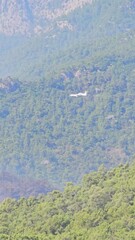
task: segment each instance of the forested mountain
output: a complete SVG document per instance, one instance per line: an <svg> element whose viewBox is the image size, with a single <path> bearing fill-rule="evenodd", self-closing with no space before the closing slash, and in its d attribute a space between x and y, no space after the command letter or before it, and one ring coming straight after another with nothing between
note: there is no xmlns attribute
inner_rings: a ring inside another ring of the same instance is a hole
<svg viewBox="0 0 135 240"><path fill-rule="evenodd" d="M53 1L55 0L47 1L36 0L33 5L32 0L26 1L15 1L17 0L7 1L4 0L0 2L0 18L2 18L0 22L0 52L1 56L0 60L1 70L1 77L9 75L14 76L24 81L37 80L44 77L48 72L52 72L54 69L59 72L59 67L65 67L67 69L68 65L76 65L80 59L81 66L86 55L90 59L95 51L100 52L101 49L105 49L106 45L111 41L115 41L115 47L114 49L116 53L122 41L128 42L130 38L134 38L135 6L134 0L127 0L123 2L123 0L103 0L101 3L101 0L93 0ZM26 5L29 5L31 13L33 10L34 22L39 22L47 29L39 34L35 33L33 30L33 25L29 24L30 18L29 14L26 13ZM29 25L28 30L24 35L21 31L25 28L20 24L19 18L26 22L25 25ZM47 16L47 9L55 16L46 20ZM26 19L24 15L28 15ZM59 18L57 13L57 12L59 12Z"/></svg>
<svg viewBox="0 0 135 240"><path fill-rule="evenodd" d="M103 163L108 168L124 162L130 161L134 155L135 143L134 139L135 127L135 50L135 0L124 0L63 1L23 1L10 1L0 1L0 32L0 107L0 184L6 186L6 196L20 196L45 192L53 188L63 188L66 181L79 182L84 174L94 170ZM87 96L81 97L70 97L71 94L87 91ZM30 181L35 183L36 187L41 180L40 190L31 188ZM4 198L5 194L2 187L0 199ZM40 25L39 31L33 31L37 24ZM22 179L25 179L25 192L23 184L21 188ZM16 188L14 179L17 179L18 184Z"/></svg>
<svg viewBox="0 0 135 240"><path fill-rule="evenodd" d="M130 166L126 165L115 168L110 171L106 171L104 167L102 167L96 172L86 175L80 185L75 186L71 183L68 183L63 192L58 191L54 191L46 196L40 196L36 198L31 197L27 199L22 198L17 201L14 199L7 199L0 204L0 239L5 240L64 240L100 240L110 240L114 239L121 240L132 240L135 236L135 220L134 216L135 208L135 163Z"/></svg>

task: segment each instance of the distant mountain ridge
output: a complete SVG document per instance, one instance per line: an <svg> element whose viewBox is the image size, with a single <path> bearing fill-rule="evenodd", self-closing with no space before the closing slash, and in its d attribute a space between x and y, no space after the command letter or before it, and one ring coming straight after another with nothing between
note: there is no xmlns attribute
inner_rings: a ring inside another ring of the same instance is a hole
<svg viewBox="0 0 135 240"><path fill-rule="evenodd" d="M38 34L47 32L51 30L52 29L53 21L59 18L68 14L78 8L82 7L86 4L91 4L93 0L73 0L65 1L67 0L62 1L62 0L57 1L57 3L53 0L44 1L42 0L35 0L37 1L29 0L23 0L19 1L13 0L10 1L2 0L0 4L0 33L3 33L7 35L20 34L28 34L33 33ZM57 25L58 27L63 28L67 27L71 29L72 29L69 23L64 21L63 20L63 24L60 20L60 24L58 21Z"/></svg>

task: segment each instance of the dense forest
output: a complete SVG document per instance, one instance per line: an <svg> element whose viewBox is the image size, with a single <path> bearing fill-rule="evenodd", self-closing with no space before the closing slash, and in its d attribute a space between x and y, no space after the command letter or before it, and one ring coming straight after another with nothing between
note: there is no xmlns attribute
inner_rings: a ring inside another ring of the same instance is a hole
<svg viewBox="0 0 135 240"><path fill-rule="evenodd" d="M2 0L0 4L0 240L135 240L135 141L135 8L135 0L67 0L48 1L38 0L16 1Z"/></svg>
<svg viewBox="0 0 135 240"><path fill-rule="evenodd" d="M114 239L119 240L131 240L135 239L135 220L134 216L135 208L135 163L128 165L121 165L118 167L108 171L102 166L95 172L85 175L81 184L79 185L74 185L68 182L63 192L56 190L46 195L47 196L39 195L37 198L31 197L27 199L21 197L18 201L14 199L5 199L0 205L0 240L49 240L53 239L60 240L100 240L110 240Z"/></svg>
<svg viewBox="0 0 135 240"><path fill-rule="evenodd" d="M135 0L117 1L106 0L102 1L96 0L91 4L87 4L83 7L75 10L66 15L62 16L59 20L67 21L72 25L74 30L53 28L49 33L36 36L6 36L0 35L0 52L1 56L0 61L0 141L0 178L1 186L6 186L1 191L0 199L8 195L18 198L22 195L28 196L30 193L37 194L43 192L46 186L45 193L50 189L62 189L66 181L73 181L75 184L81 180L84 174L97 169L102 163L108 168L131 160L134 155L135 143L134 139L135 127L135 103L134 98L135 86L134 82L135 74L135 31L134 27L135 13ZM70 94L85 91L89 92L86 97L71 98ZM33 186L38 186L40 181L40 189L30 190L31 186L30 182L34 182ZM17 178L18 185L15 184ZM25 184L20 184L23 180Z"/></svg>
<svg viewBox="0 0 135 240"><path fill-rule="evenodd" d="M45 178L53 183L69 181L77 181L82 178L83 174L95 169L102 163L109 167L130 159L134 154L134 127L135 113L134 93L135 89L134 80L134 58L132 49L133 39L129 39L127 43L124 39L119 48L115 51L116 42L112 42L105 51L93 55L93 58L85 58L85 64L75 66L62 70L53 77L48 77L37 82L25 83L9 78L0 81L5 84L1 91L1 99L0 114L2 143L1 144L1 167L2 171L15 172L19 175L28 174L33 175L38 178ZM88 96L84 98L75 98L69 97L71 93L77 92L88 90Z"/></svg>

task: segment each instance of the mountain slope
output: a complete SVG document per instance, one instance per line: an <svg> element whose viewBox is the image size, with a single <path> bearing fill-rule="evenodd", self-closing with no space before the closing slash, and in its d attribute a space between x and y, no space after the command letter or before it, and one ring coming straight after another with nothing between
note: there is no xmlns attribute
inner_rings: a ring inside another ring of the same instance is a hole
<svg viewBox="0 0 135 240"><path fill-rule="evenodd" d="M59 240L68 239L72 240L77 239L81 240L83 239L87 240L100 239L105 240L116 239L121 240L134 239L135 233L135 221L134 217L135 203L135 163L130 166L126 165L117 167L118 168L107 171L102 167L96 172L86 175L80 185L74 187L72 183L68 183L63 192L54 191L46 196L41 195L37 198L31 197L27 199L22 198L17 201L13 199L7 199L0 204L0 219L1 223L0 232L0 238L3 239L20 240L28 239L35 240L44 240L53 239Z"/></svg>
<svg viewBox="0 0 135 240"><path fill-rule="evenodd" d="M21 4L16 1L11 1L6 3L12 5L14 2L14 7L17 5L20 10L13 10L13 15L11 20L10 18L10 14L8 14L9 6L6 13L1 8L1 17L5 16L3 20L0 21L1 24L9 25L6 22L9 16L9 23L12 23L9 29L5 27L1 27L0 44L0 51L1 57L0 61L1 67L1 77L9 75L16 77L24 81L29 80L40 79L44 77L48 71L51 72L53 63L60 65L67 64L67 58L65 61L66 54L67 56L69 64L72 59L69 58L70 53L74 57L77 49L81 47L82 51L88 47L87 51L88 51L87 57L91 58L92 53L106 47L106 41L108 38L107 45L109 42L111 37L116 44L120 44L119 39L123 41L127 39L134 38L134 26L135 16L134 1L128 0L124 2L121 0L117 1L105 0L101 2L100 0L96 0L83 5L84 1L78 1L78 5L73 0L71 6L67 8L70 9L67 14L63 4L69 5L70 1L64 2L60 2L59 8L62 15L55 19L48 20L44 20L44 16L41 12L47 8L51 12L53 12L51 5L58 9L57 3L55 7L54 1L53 0L49 6L43 6L49 2L36 3L31 6L35 7L40 19L32 21L41 21L45 29L40 31L41 25L36 34L34 33L33 27L35 23L32 22L23 4ZM19 19L21 14L28 17L24 17L26 28L22 26ZM81 61L82 56L79 56L79 52L77 59ZM15 17L15 26L12 22ZM113 48L117 53L117 47ZM70 66L75 64L71 62ZM21 34L22 30L25 34ZM83 55L82 65L84 59ZM10 9L11 14L12 16L12 11ZM54 68L56 69L60 66Z"/></svg>
<svg viewBox="0 0 135 240"><path fill-rule="evenodd" d="M134 154L134 110L135 106L134 101L134 58L132 50L132 38L127 46L127 41L123 41L120 48L114 51L115 42L113 40L107 49L96 53L91 60L85 56L85 61L83 67L77 66L78 62L75 58L79 55L72 59L74 64L76 61L76 67L67 68L67 71L63 71L59 74L54 73L55 78L52 76L44 79L37 82L21 84L19 88L15 91L1 92L1 108L0 112L1 120L1 169L6 169L6 171L12 171L21 175L27 174L33 176L33 171L36 178L45 178L49 181L56 183L60 186L66 181L72 180L77 181L82 177L84 173L97 168L98 164L105 163L108 168L120 162L129 160ZM70 97L70 93L83 92L87 89L88 93L87 97L74 98ZM86 52L83 50L82 55ZM56 65L54 64L54 70Z"/></svg>
<svg viewBox="0 0 135 240"><path fill-rule="evenodd" d="M82 0L76 1L78 0L68 1L57 1L57 3L53 0L49 1L35 0L37 1L29 0L23 0L19 1L13 0L12 1L2 0L0 4L0 12L1 16L0 19L0 32L4 33L8 35L11 35L19 33L22 34L27 34L34 33L39 34L51 30L54 20L66 15L73 11L77 8L83 7L86 3L92 3L92 0ZM61 22L57 23L59 27L68 27L68 23L67 22L63 22L59 21Z"/></svg>
<svg viewBox="0 0 135 240"><path fill-rule="evenodd" d="M14 30L11 31L11 36L5 36L1 33L0 40L0 71L1 75L0 84L0 96L1 100L0 111L0 123L1 129L0 134L0 167L1 175L6 172L3 182L8 184L6 176L10 175L22 179L24 178L33 180L33 175L37 184L40 180L56 188L63 188L65 181L70 181L79 182L84 173L97 169L100 164L104 163L107 167L111 167L121 162L130 161L134 155L135 143L134 139L135 117L134 89L135 47L134 39L135 35L134 24L135 13L134 2L129 0L123 1L102 1L96 0L83 5L84 1L78 1L78 5L74 0L74 7L70 1L65 2L59 1L54 6L53 1L45 2L48 10L53 12L61 8L61 12L58 20L53 18L47 20L47 26L52 29L45 34L37 35L31 34L33 30L32 14L37 14L30 11L32 2L28 2L30 7L26 6L26 1L19 3L11 0L10 5L14 4L18 8L17 13L21 15L23 10L27 24L31 21L30 31L25 31L32 36L23 36L19 34L14 35ZM87 97L72 98L69 94L88 91ZM40 5L45 12L47 8L43 7L44 1L42 3L34 5L41 18L45 14L39 11ZM7 2L2 0L1 11L9 11L9 5L2 5ZM64 20L72 28L62 26ZM10 190L8 195L13 196ZM2 76L12 76L7 78Z"/></svg>

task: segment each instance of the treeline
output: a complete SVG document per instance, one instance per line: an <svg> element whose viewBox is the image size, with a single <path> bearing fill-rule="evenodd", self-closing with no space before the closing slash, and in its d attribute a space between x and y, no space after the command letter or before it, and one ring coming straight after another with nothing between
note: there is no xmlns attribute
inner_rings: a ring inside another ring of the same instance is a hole
<svg viewBox="0 0 135 240"><path fill-rule="evenodd" d="M135 220L134 216L135 208L135 163L128 166L127 164L108 171L102 166L100 167L98 171L85 175L81 184L76 186L68 182L63 192L57 191L56 190L50 193L46 196L41 195L36 198L30 197L27 199L21 198L17 201L14 199L7 199L0 204L0 239L3 240L47 240L51 239L62 240L100 240L98 239L107 240L115 239L120 240L134 239L135 235Z"/></svg>

